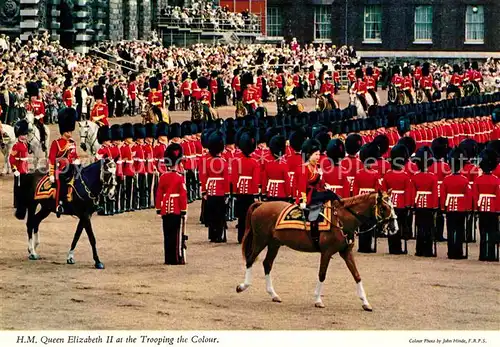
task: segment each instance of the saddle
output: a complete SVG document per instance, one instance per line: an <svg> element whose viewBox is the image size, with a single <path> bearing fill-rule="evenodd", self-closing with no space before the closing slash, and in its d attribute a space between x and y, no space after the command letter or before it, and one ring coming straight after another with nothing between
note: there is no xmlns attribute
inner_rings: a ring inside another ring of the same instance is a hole
<svg viewBox="0 0 500 347"><path fill-rule="evenodd" d="M37 200L51 199L55 199L56 195L56 187L50 181L49 175L47 173L37 184L35 190L34 199ZM66 180L65 184L69 185L67 191L68 192L67 197L67 202L71 202L73 197L73 191L74 187L73 186L74 178L72 177Z"/></svg>
<svg viewBox="0 0 500 347"><path fill-rule="evenodd" d="M311 228L311 222L318 222L318 227L319 231L330 231L332 222L335 227L341 228L341 223L339 218L335 217L335 212L332 213L331 203L329 200L325 205L319 204L309 208L306 214L298 205L291 205L282 211L277 220L275 228L276 230L291 229L296 229L304 231L309 231Z"/></svg>

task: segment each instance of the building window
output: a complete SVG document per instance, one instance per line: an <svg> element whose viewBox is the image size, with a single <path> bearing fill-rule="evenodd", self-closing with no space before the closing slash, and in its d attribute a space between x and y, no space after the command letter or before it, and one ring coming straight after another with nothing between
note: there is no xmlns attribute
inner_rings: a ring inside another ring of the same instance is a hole
<svg viewBox="0 0 500 347"><path fill-rule="evenodd" d="M273 37L282 36L283 36L283 26L282 13L282 9L278 7L269 7L267 10L267 36Z"/></svg>
<svg viewBox="0 0 500 347"><path fill-rule="evenodd" d="M473 43L484 43L484 6L467 6L466 12L465 31L465 41Z"/></svg>
<svg viewBox="0 0 500 347"><path fill-rule="evenodd" d="M315 40L331 40L331 6L315 6L314 13Z"/></svg>
<svg viewBox="0 0 500 347"><path fill-rule="evenodd" d="M364 41L369 42L380 43L382 42L381 37L382 18L381 11L381 5L371 5L369 6L365 6L364 17Z"/></svg>
<svg viewBox="0 0 500 347"><path fill-rule="evenodd" d="M432 19L433 15L432 6L417 6L415 10L415 42L426 42L432 43Z"/></svg>

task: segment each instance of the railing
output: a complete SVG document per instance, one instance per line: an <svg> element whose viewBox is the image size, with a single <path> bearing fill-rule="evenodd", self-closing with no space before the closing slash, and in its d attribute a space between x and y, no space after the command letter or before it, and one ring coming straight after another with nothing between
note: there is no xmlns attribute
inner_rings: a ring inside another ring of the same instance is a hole
<svg viewBox="0 0 500 347"><path fill-rule="evenodd" d="M260 15L252 15L246 19L240 21L232 19L224 19L212 17L213 18L205 18L200 16L184 18L175 18L171 15L167 16L158 16L158 27L173 27L184 28L194 30L200 30L214 32L225 32L232 31L236 33L244 33L255 34L257 35L261 33L261 21L262 19Z"/></svg>

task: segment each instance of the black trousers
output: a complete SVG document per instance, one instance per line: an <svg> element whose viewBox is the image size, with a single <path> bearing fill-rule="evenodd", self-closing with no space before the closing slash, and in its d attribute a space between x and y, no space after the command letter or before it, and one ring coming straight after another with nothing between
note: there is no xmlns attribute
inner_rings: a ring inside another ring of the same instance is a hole
<svg viewBox="0 0 500 347"><path fill-rule="evenodd" d="M195 198L195 174L193 170L186 170L186 183L187 193L188 203L194 202Z"/></svg>
<svg viewBox="0 0 500 347"><path fill-rule="evenodd" d="M430 257L434 256L433 246L434 242L434 215L434 211L430 209L416 209L415 212L416 234L416 256L421 256Z"/></svg>
<svg viewBox="0 0 500 347"><path fill-rule="evenodd" d="M435 238L436 236L436 241L443 241L444 239L444 213L442 210L438 210L440 211L437 211L436 220L436 231Z"/></svg>
<svg viewBox="0 0 500 347"><path fill-rule="evenodd" d="M359 228L359 241L358 252L361 253L375 253L377 248L373 246L374 241L376 244L376 238L374 238L374 234L378 232L377 228L373 228L372 230L368 231L369 229L373 227L374 226L367 225L369 226L364 225Z"/></svg>
<svg viewBox="0 0 500 347"><path fill-rule="evenodd" d="M402 246L401 242L402 240L402 236L404 232L407 227L406 223L407 209L402 209L396 208L395 210L398 220L398 225L399 229L398 233L392 235L388 235L387 240L388 238L388 246L390 254L403 254Z"/></svg>
<svg viewBox="0 0 500 347"><path fill-rule="evenodd" d="M121 208L126 212L128 212L132 210L132 193L133 189L134 177L132 176L124 176L124 190L121 199Z"/></svg>
<svg viewBox="0 0 500 347"><path fill-rule="evenodd" d="M467 212L446 212L447 225L448 257L450 259L464 259L463 245L465 238L465 221Z"/></svg>
<svg viewBox="0 0 500 347"><path fill-rule="evenodd" d="M479 215L480 246L479 261L499 261L499 244L500 240L499 235L499 227L498 214L494 212L480 212Z"/></svg>
<svg viewBox="0 0 500 347"><path fill-rule="evenodd" d="M147 176L146 185L147 199L146 203L148 208L151 208L155 206L151 204L154 203L154 201L155 197L152 198L153 190L153 182L154 174L152 173L148 173Z"/></svg>
<svg viewBox="0 0 500 347"><path fill-rule="evenodd" d="M135 184L133 191L133 203L132 208L135 209L139 209L146 208L146 201L147 195L146 197L147 192L146 187L146 174L138 174L137 177L137 182L134 182Z"/></svg>
<svg viewBox="0 0 500 347"><path fill-rule="evenodd" d="M114 204L114 213L122 213L123 211L123 206L122 201L124 194L124 180L123 176L117 176L117 182L115 199Z"/></svg>
<svg viewBox="0 0 500 347"><path fill-rule="evenodd" d="M407 229L405 230L406 234L404 232L403 234L403 238L406 240L415 238L415 234L413 228L413 219L414 221L413 211L410 209L408 209L406 220L407 225Z"/></svg>
<svg viewBox="0 0 500 347"><path fill-rule="evenodd" d="M35 122L35 125L38 129L40 133L40 142L42 146L42 149L46 148L46 136L47 138L46 130L43 123L39 120L35 119L34 124Z"/></svg>
<svg viewBox="0 0 500 347"><path fill-rule="evenodd" d="M189 109L190 101L190 97L189 95L185 95L184 97L183 110L185 111Z"/></svg>
<svg viewBox="0 0 500 347"><path fill-rule="evenodd" d="M185 243L183 231L181 229L181 216L176 214L167 214L162 216L162 222L164 241L164 263L170 265L185 265L184 249L185 251Z"/></svg>
<svg viewBox="0 0 500 347"><path fill-rule="evenodd" d="M110 117L114 117L115 102L114 104L114 102L109 102L109 100L107 104L108 106L108 116Z"/></svg>
<svg viewBox="0 0 500 347"><path fill-rule="evenodd" d="M370 89L369 88L368 92L371 96L374 102L374 105L378 105L378 101L377 99L376 92L374 90Z"/></svg>
<svg viewBox="0 0 500 347"><path fill-rule="evenodd" d="M466 241L469 242L476 242L476 223L475 219L476 219L473 213L467 213L466 218Z"/></svg>
<svg viewBox="0 0 500 347"><path fill-rule="evenodd" d="M246 225L246 216L249 208L254 202L254 195L246 195L240 194L242 195L236 195L235 207L236 217L238 221L237 227L238 235L238 242L241 243L243 239L244 234Z"/></svg>
<svg viewBox="0 0 500 347"><path fill-rule="evenodd" d="M225 233L226 223L225 219L226 205L224 196L208 196L204 207L205 211L204 215L205 217L205 222L208 226L209 230L208 235L209 240L213 242L225 242L226 240Z"/></svg>
<svg viewBox="0 0 500 347"><path fill-rule="evenodd" d="M153 194L154 204L156 207L156 198L158 186L159 180L159 175L157 174L155 174L153 180L153 186L152 190Z"/></svg>

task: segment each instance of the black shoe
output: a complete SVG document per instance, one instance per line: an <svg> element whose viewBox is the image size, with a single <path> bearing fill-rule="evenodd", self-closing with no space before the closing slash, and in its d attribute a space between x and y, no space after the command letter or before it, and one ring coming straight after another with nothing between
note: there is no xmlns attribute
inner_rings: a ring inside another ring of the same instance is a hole
<svg viewBox="0 0 500 347"><path fill-rule="evenodd" d="M62 205L58 205L56 209L56 214L57 218L61 218L59 217L64 213L64 209Z"/></svg>
<svg viewBox="0 0 500 347"><path fill-rule="evenodd" d="M42 151L45 152L47 151L47 147L46 147L45 143L42 143L41 148L42 146Z"/></svg>

